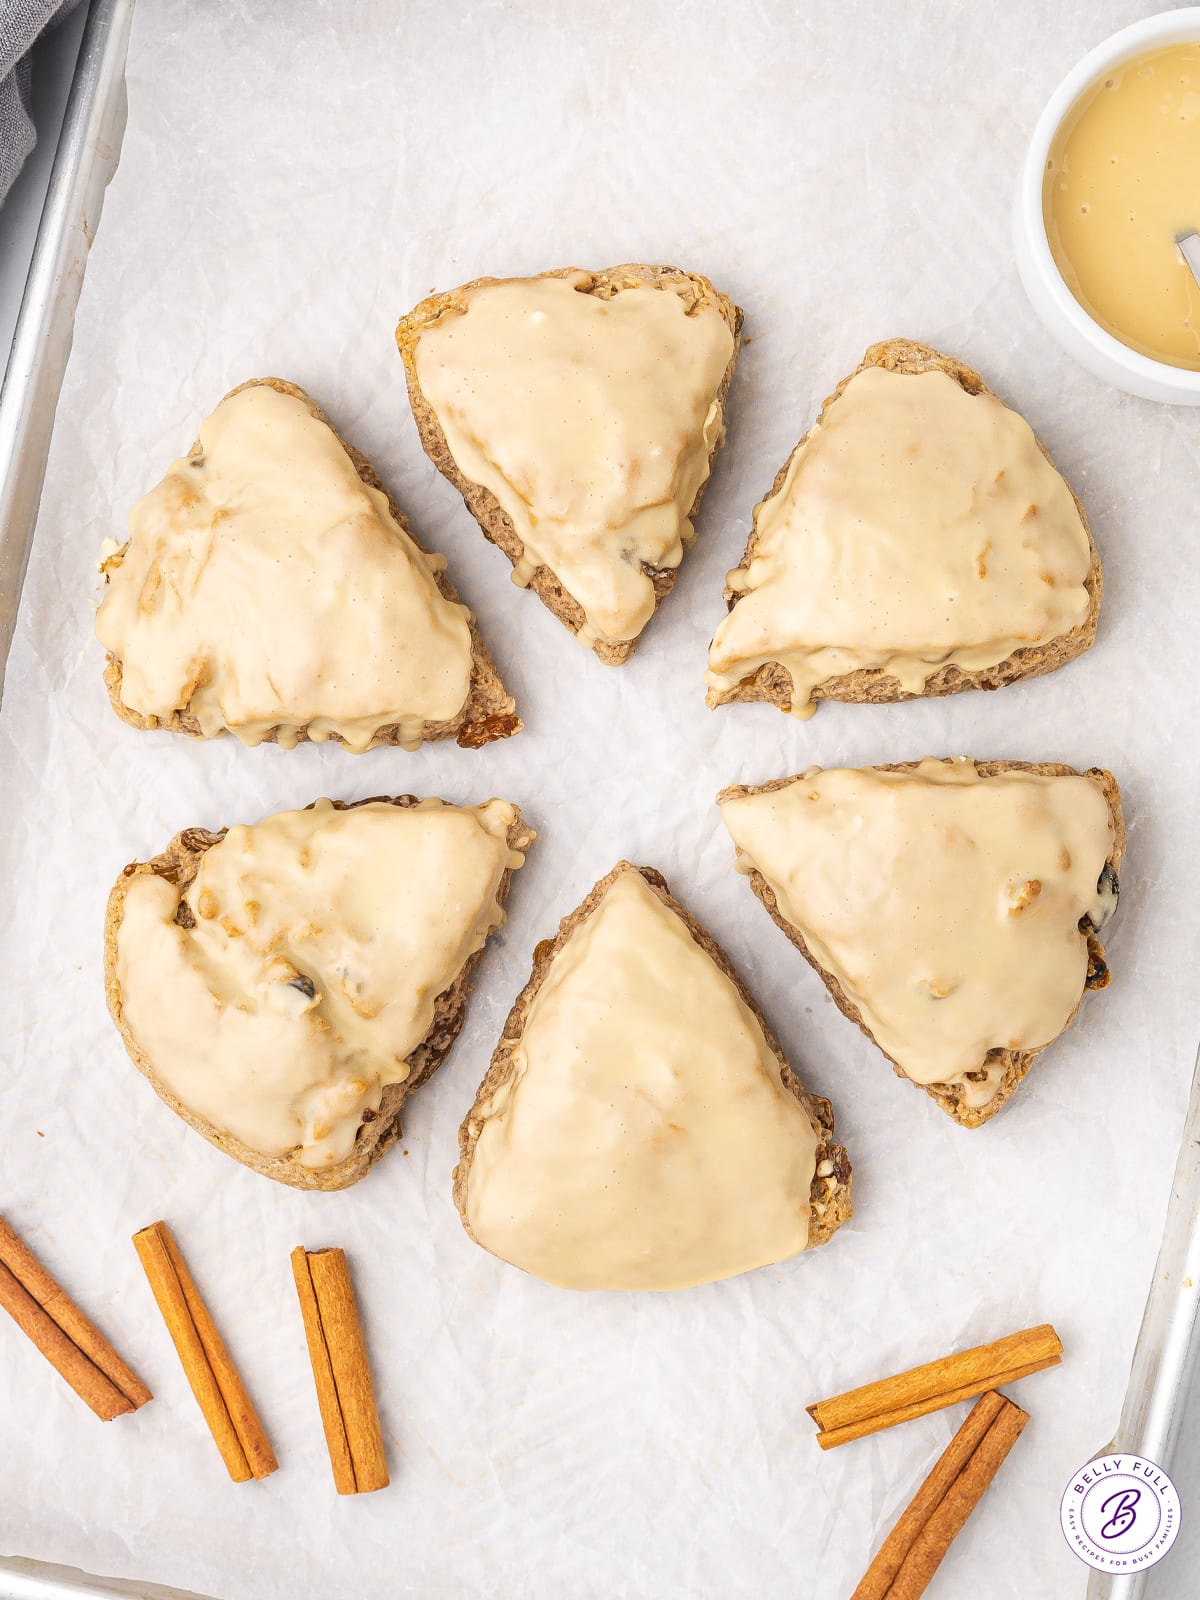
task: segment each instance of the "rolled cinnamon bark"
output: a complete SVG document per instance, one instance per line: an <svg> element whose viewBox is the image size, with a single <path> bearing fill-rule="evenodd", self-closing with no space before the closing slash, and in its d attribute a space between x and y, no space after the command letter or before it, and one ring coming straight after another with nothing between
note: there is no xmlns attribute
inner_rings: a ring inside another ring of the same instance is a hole
<svg viewBox="0 0 1200 1600"><path fill-rule="evenodd" d="M1013 1382L1060 1362L1063 1346L1052 1325L1046 1324L1016 1333L991 1343L955 1353L807 1407L820 1429L816 1440L824 1450L860 1438Z"/></svg>
<svg viewBox="0 0 1200 1600"><path fill-rule="evenodd" d="M1028 1414L1005 1397L989 1391L977 1403L891 1531L850 1600L918 1600L1028 1421Z"/></svg>
<svg viewBox="0 0 1200 1600"><path fill-rule="evenodd" d="M153 1398L150 1391L16 1234L4 1218L0 1216L0 1304L90 1408L104 1421L132 1412Z"/></svg>
<svg viewBox="0 0 1200 1600"><path fill-rule="evenodd" d="M339 1494L363 1493L386 1487L390 1482L371 1374L348 1265L341 1249L326 1249L310 1252L297 1246L291 1258L335 1486Z"/></svg>
<svg viewBox="0 0 1200 1600"><path fill-rule="evenodd" d="M167 1225L160 1221L138 1232L132 1239L190 1386L229 1473L235 1483L266 1477L277 1469L277 1461L262 1426L225 1345L197 1289Z"/></svg>

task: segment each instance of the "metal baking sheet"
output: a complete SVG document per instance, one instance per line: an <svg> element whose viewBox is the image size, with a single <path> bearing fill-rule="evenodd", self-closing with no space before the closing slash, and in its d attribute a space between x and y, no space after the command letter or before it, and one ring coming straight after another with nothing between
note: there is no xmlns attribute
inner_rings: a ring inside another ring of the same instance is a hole
<svg viewBox="0 0 1200 1600"><path fill-rule="evenodd" d="M99 223L105 189L116 169L126 116L124 71L134 0L91 0L0 395L0 694L36 520L57 401L70 349L75 311L92 241Z"/></svg>
<svg viewBox="0 0 1200 1600"><path fill-rule="evenodd" d="M206 1600L190 1591L132 1580L108 1579L91 1575L76 1568L16 1557L0 1557L0 1600Z"/></svg>
<svg viewBox="0 0 1200 1600"><path fill-rule="evenodd" d="M1198 1053L1160 1249L1135 1350L1126 1397L1117 1431L1103 1453L1132 1452L1172 1471L1194 1381L1200 1338L1197 1317L1200 1306L1200 1057ZM1133 1574L1092 1574L1086 1600L1164 1600L1183 1593L1176 1585L1179 1572L1187 1570L1185 1551L1180 1548L1171 1563ZM1195 1483L1181 1472L1177 1476L1186 1527L1196 1514Z"/></svg>
<svg viewBox="0 0 1200 1600"><path fill-rule="evenodd" d="M116 170L125 120L124 68L134 0L91 0L83 26L70 87L0 393L0 691L33 536L57 400L70 349L74 315L89 250L99 222L105 188ZM25 1559L7 1551L0 1528L0 1596L5 1600L99 1600L121 1594L146 1596L146 1600L176 1600L179 1591L98 1580L78 1570ZM5 246L15 252L18 241L8 232Z"/></svg>

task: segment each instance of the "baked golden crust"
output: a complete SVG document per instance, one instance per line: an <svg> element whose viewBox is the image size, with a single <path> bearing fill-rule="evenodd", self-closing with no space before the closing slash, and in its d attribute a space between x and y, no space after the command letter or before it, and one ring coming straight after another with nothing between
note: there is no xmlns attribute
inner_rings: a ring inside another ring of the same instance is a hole
<svg viewBox="0 0 1200 1600"><path fill-rule="evenodd" d="M811 690L812 701L827 700L862 703L889 703L979 689L992 690L1019 680L1046 674L1076 658L1091 646L1095 639L1103 585L1102 565L1082 503L1068 485L1088 539L1092 565L1084 582L1089 600L1087 615L1077 627L1044 643L1018 649L996 665L972 671L950 662L938 669L919 692L904 691L896 678L880 668L863 668L826 679ZM855 371L844 378L823 404L814 427L819 426L826 412L856 375L870 366L904 373L943 372L970 394L992 394L979 374L954 358L914 341L896 339L872 345ZM709 703L714 707L728 703L766 701L790 712L794 687L788 670L778 662L767 662L729 689L710 693ZM801 439L780 468L765 500L781 491L793 458L810 436L812 428ZM746 571L753 557L757 541L757 513L743 555L734 571ZM740 596L727 584L723 595L730 610ZM1045 459L1055 465L1043 442L1035 440Z"/></svg>
<svg viewBox="0 0 1200 1600"><path fill-rule="evenodd" d="M428 297L400 320L395 336L405 364L409 398L423 449L437 468L458 490L484 534L516 566L524 554L524 545L510 518L490 491L466 478L455 463L437 416L423 394L416 371L416 350L422 334L448 312L465 309L466 297L474 290L505 280L484 276L458 288ZM733 351L716 395L723 421L709 451L709 473L688 514L689 522L696 516L719 449L725 437L724 408L739 352L743 312L705 277L668 266L634 263L582 274L587 280L579 290L605 300L628 288L651 287L679 294L691 309L714 308L722 315L734 339ZM585 624L584 611L547 566L537 565L528 584L553 614L575 633ZM621 664L630 659L638 639L617 642L600 639L591 648L604 664ZM679 569L643 567L654 588L655 612L673 586ZM567 278L580 270L567 267L534 275L540 278Z"/></svg>
<svg viewBox="0 0 1200 1600"><path fill-rule="evenodd" d="M104 930L104 976L108 1009L132 1060L167 1105L189 1125L219 1149L255 1171L296 1188L331 1191L348 1187L360 1179L401 1134L400 1112L407 1097L431 1076L447 1055L465 1021L467 1003L486 944L468 958L452 985L436 998L432 1024L426 1036L411 1054L412 1071L404 1083L385 1085L375 1118L361 1127L352 1156L326 1168L305 1168L289 1156L271 1157L251 1149L187 1108L158 1077L150 1060L133 1035L124 1016L120 983L116 975L117 939L129 883L137 875L152 873L163 876L182 891L193 881L204 853L224 838L227 830L188 828L175 835L161 854L146 862L134 862L124 868L109 895ZM535 837L517 811L506 837L509 847L523 852ZM421 803L416 795L374 797L378 800L406 809ZM504 905L515 868L504 871L495 895L498 903ZM350 803L334 800L334 808L344 810L376 802L369 799Z"/></svg>
<svg viewBox="0 0 1200 1600"><path fill-rule="evenodd" d="M656 897L680 918L691 935L733 985L758 1022L768 1046L778 1062L782 1083L804 1107L819 1141L810 1195L811 1212L808 1250L826 1241L853 1212L850 1163L844 1147L834 1142L834 1114L829 1100L806 1091L788 1062L765 1016L727 955L708 931L672 896L661 873L623 861L596 883L582 902L561 921L556 936L535 945L530 978L512 1006L487 1072L459 1132L460 1158L453 1175L453 1196L466 1232L474 1239L467 1214L466 1191L472 1158L481 1131L483 1107L516 1070L515 1055L532 1002L562 946L593 911L618 875L628 872L639 873Z"/></svg>
<svg viewBox="0 0 1200 1600"><path fill-rule="evenodd" d="M992 1118L1006 1104L1028 1072L1036 1057L1053 1043L1053 1039L1039 1050L1019 1051L997 1049L990 1052L978 1071L1002 1061L1005 1069L995 1096L982 1106L972 1107L964 1103L965 1090L961 1084L917 1084L947 1113L964 1127L975 1128ZM779 928L821 978L839 1010L871 1040L892 1065L897 1076L915 1083L895 1060L881 1048L837 978L815 958L800 931L781 914L772 888L756 868L749 873L750 886ZM1114 776L1103 768L1090 768L1082 773L1068 765L1004 760L974 762L977 771L985 777L1008 771L1023 771L1046 776L1084 776L1099 785L1107 801L1114 832L1114 843L1106 863L1117 873L1124 859L1126 836L1119 786ZM1104 950L1096 936L1088 936L1089 974L1085 989L1105 987L1109 979ZM800 780L798 775L772 780L760 785L733 785L719 792L717 801L775 791ZM918 762L878 765L875 771L914 771ZM1072 1025L1082 1004L1083 993L1059 1035Z"/></svg>
<svg viewBox="0 0 1200 1600"><path fill-rule="evenodd" d="M522 724L515 711L515 702L502 683L489 652L471 616L472 669L468 696L459 712L452 718L420 725L421 741L436 741L454 738L465 748L473 748L520 731ZM329 427L353 463L361 481L386 495L391 514L417 546L421 548L401 511L368 459L341 437L316 402L300 387L277 377L252 379L235 387L222 399L228 399L250 387L263 386L304 402L315 419ZM204 737L197 717L185 706L165 718L144 715L127 706L121 698L122 661L109 651L104 677L113 709L129 725L144 730L164 729L197 738ZM376 730L372 745L397 745L400 741L400 727L389 723ZM432 573L441 595L452 604L461 604L459 595L443 571ZM278 742L278 727L267 732L264 742ZM307 723L297 733L298 742L308 741ZM336 733L331 738L344 743ZM129 548L127 541L118 554Z"/></svg>

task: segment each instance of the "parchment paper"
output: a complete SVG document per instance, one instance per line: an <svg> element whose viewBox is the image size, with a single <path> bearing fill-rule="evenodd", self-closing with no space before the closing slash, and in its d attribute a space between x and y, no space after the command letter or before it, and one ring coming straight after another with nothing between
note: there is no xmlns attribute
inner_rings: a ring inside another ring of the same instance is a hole
<svg viewBox="0 0 1200 1600"><path fill-rule="evenodd" d="M146 0L133 29L126 142L83 291L0 727L2 1207L141 1370L159 1398L137 1416L101 1426L8 1324L0 1328L0 1550L245 1600L322 1596L834 1596L847 1593L961 1416L932 1417L822 1457L803 1405L825 1394L1035 1321L1054 1320L1068 1348L1064 1365L1019 1387L1034 1422L948 1559L935 1592L991 1600L1082 1595L1085 1575L1057 1530L1058 1498L1070 1474L1111 1437L1158 1240L1195 1042L1197 558L1197 416L1121 397L1074 367L1034 321L1010 261L1009 206L1023 144L1046 95L1083 50L1148 7L1105 0L979 5L458 4L242 5ZM110 880L183 826L249 820L312 798L399 792L518 799L541 833L484 964L467 1025L450 1061L411 1105L402 1146L349 1193L296 1193L239 1168L174 1119L129 1063L103 1008L99 931ZM457 1130L538 940L621 855L657 866L739 962L806 1082L832 1099L855 1166L856 1219L814 1256L682 1295L573 1294L549 1288L481 1252L463 1234L449 1196ZM107 707L92 624L98 550L229 386L264 373L302 382L377 465L429 547L444 551L520 704L527 731L484 752L244 748L131 731ZM1107 574L1098 644L1064 672L995 694L889 707L826 706L805 726L764 707L704 708L703 658L753 507L824 396L876 338L912 335L965 358L1029 418L1087 504ZM841 1015L734 871L713 798L720 786L830 765L953 753L1110 765L1121 780L1130 828L1125 894L1109 943L1114 976L994 1125L967 1133L904 1082ZM732 392L729 438L679 582L629 667L605 670L527 593L420 451L391 329L418 297L478 275L627 261L674 261L706 272L745 308L748 339ZM395 1479L389 1492L339 1501L330 1481L287 1259L294 1244L341 1243L353 1257ZM283 1467L261 1486L228 1483L142 1280L129 1234L160 1215L170 1220L255 1395Z"/></svg>

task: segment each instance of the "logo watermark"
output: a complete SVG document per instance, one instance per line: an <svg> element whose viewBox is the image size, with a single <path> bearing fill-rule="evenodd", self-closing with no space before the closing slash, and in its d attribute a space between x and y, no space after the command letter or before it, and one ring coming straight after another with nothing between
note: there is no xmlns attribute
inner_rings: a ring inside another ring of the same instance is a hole
<svg viewBox="0 0 1200 1600"><path fill-rule="evenodd" d="M1180 1501L1173 1482L1157 1464L1132 1454L1121 1453L1095 1458L1074 1474L1063 1495L1059 1514L1063 1533L1076 1555L1095 1570L1116 1573L1147 1569L1164 1557L1177 1537L1180 1524Z"/></svg>

